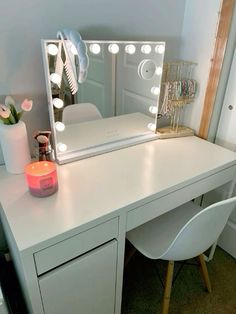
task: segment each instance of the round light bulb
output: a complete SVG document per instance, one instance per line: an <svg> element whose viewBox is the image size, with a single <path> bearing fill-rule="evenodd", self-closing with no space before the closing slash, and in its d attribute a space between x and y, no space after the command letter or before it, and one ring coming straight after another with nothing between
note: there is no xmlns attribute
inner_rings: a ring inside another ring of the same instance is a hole
<svg viewBox="0 0 236 314"><path fill-rule="evenodd" d="M78 55L78 52L75 46L72 44L71 48L70 48L73 55Z"/></svg>
<svg viewBox="0 0 236 314"><path fill-rule="evenodd" d="M58 151L61 152L65 152L67 149L67 145L63 143L58 143L57 146Z"/></svg>
<svg viewBox="0 0 236 314"><path fill-rule="evenodd" d="M162 67L157 67L156 69L156 73L159 77L162 73Z"/></svg>
<svg viewBox="0 0 236 314"><path fill-rule="evenodd" d="M109 52L113 54L117 54L119 51L119 46L116 44L110 44L108 47Z"/></svg>
<svg viewBox="0 0 236 314"><path fill-rule="evenodd" d="M156 86L153 86L151 89L151 93L155 95L159 95L160 93L160 88Z"/></svg>
<svg viewBox="0 0 236 314"><path fill-rule="evenodd" d="M125 52L129 54L134 54L136 50L136 47L132 44L128 45L125 47Z"/></svg>
<svg viewBox="0 0 236 314"><path fill-rule="evenodd" d="M151 106L150 105L149 110L152 114L156 114L157 112L157 106Z"/></svg>
<svg viewBox="0 0 236 314"><path fill-rule="evenodd" d="M156 130L156 125L153 123L149 123L148 126L147 126L149 130L154 131Z"/></svg>
<svg viewBox="0 0 236 314"><path fill-rule="evenodd" d="M58 84L61 82L61 76L56 73L52 73L50 76L50 79L53 83Z"/></svg>
<svg viewBox="0 0 236 314"><path fill-rule="evenodd" d="M47 50L48 54L56 56L54 55L57 55L58 51L58 47L54 44L50 44L48 45L47 46Z"/></svg>
<svg viewBox="0 0 236 314"><path fill-rule="evenodd" d="M150 54L152 49L150 45L142 45L141 50L142 53L146 54Z"/></svg>
<svg viewBox="0 0 236 314"><path fill-rule="evenodd" d="M57 131L61 132L65 130L65 124L59 121L58 120L55 124L55 127Z"/></svg>
<svg viewBox="0 0 236 314"><path fill-rule="evenodd" d="M163 45L157 45L155 48L155 52L161 54L163 54L165 50L165 46Z"/></svg>
<svg viewBox="0 0 236 314"><path fill-rule="evenodd" d="M101 48L99 44L91 44L89 47L90 52L94 54L99 54L101 50Z"/></svg>
<svg viewBox="0 0 236 314"><path fill-rule="evenodd" d="M54 107L59 109L63 108L64 104L64 102L59 98L54 98L52 102L53 102Z"/></svg>

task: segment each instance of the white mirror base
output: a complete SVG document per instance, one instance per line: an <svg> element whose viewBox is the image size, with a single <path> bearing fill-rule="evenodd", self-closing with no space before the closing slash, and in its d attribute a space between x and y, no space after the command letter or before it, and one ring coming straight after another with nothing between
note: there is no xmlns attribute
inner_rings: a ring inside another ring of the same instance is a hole
<svg viewBox="0 0 236 314"><path fill-rule="evenodd" d="M59 165L74 161L95 156L101 154L120 149L143 143L149 141L155 140L159 138L160 136L159 134L151 133L152 134L148 134L131 138L129 138L122 140L92 147L86 148L88 149L77 150L66 153L61 154L57 154L56 160Z"/></svg>

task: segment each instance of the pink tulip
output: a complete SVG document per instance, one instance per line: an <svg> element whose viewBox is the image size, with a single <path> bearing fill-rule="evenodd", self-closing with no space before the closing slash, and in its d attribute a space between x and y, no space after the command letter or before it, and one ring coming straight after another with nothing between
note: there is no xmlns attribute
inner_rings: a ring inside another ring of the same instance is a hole
<svg viewBox="0 0 236 314"><path fill-rule="evenodd" d="M32 100L25 99L22 103L21 106L22 110L25 111L30 111L32 108L33 103Z"/></svg>
<svg viewBox="0 0 236 314"><path fill-rule="evenodd" d="M17 111L14 99L10 96L6 96L5 101L5 105L0 104L0 122L4 124L10 125L18 123L22 116L25 111L30 111L32 108L33 103L32 100L25 99L22 103L21 106L21 111Z"/></svg>
<svg viewBox="0 0 236 314"><path fill-rule="evenodd" d="M5 119L9 118L9 117L11 113L10 109L4 105L0 105L0 116Z"/></svg>

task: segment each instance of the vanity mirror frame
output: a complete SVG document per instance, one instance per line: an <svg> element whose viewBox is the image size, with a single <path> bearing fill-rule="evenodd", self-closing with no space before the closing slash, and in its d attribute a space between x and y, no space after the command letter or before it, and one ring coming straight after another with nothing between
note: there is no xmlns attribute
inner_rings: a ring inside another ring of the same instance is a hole
<svg viewBox="0 0 236 314"><path fill-rule="evenodd" d="M49 57L48 59L47 46L50 44L57 44L61 42L61 40L41 40L43 55L44 71L45 75L47 94L47 98L49 110L49 115L52 134L52 144L54 149L55 155L55 159L58 164L63 164L89 157L100 154L106 153L115 150L127 147L149 141L159 138L158 134L156 134L157 124L157 119L159 100L159 95L157 96L155 101L156 105L156 109L153 114L153 118L146 116L153 122L149 123L149 130L147 124L147 132L133 136L123 138L93 145L84 148L71 150L62 152L59 152L57 148L59 143L57 137L57 131L55 125L54 111L52 91L52 86L50 78ZM156 47L160 46L164 48L165 51L165 42L159 41L115 41L93 40L83 40L88 45L96 43L107 44L117 44L128 45L130 44L155 45ZM162 60L161 67L163 67L164 51L160 54L162 55ZM161 87L161 76L160 74L159 83L159 87ZM148 59L148 55L144 55L143 59ZM118 116L116 116L118 121Z"/></svg>

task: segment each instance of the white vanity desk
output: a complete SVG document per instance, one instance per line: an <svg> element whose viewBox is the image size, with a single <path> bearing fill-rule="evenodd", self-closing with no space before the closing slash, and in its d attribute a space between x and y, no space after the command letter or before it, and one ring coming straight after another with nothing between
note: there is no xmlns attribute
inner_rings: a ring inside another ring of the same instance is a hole
<svg viewBox="0 0 236 314"><path fill-rule="evenodd" d="M0 199L2 206L0 210L1 216L28 305L32 313L56 313L105 314L120 313L125 237L127 231L184 203L235 178L236 164L236 154L223 148L193 136L191 137L152 141L58 167L59 191L48 198L38 199L29 194L23 175L8 175L4 167L0 167Z"/></svg>

